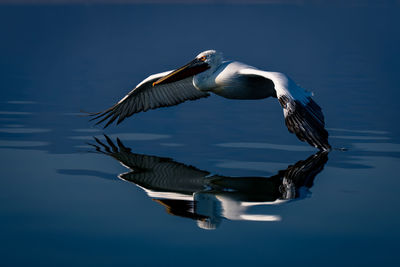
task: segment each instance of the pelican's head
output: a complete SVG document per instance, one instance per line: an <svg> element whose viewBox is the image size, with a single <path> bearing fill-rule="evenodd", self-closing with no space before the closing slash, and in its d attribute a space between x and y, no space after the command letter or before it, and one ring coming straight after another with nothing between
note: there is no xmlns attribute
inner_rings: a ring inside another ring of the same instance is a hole
<svg viewBox="0 0 400 267"><path fill-rule="evenodd" d="M208 70L212 72L222 63L223 58L221 53L214 50L208 50L203 52L202 52L196 56L194 60L163 77L153 83L153 86L161 84L165 84L178 81L204 72Z"/></svg>
<svg viewBox="0 0 400 267"><path fill-rule="evenodd" d="M214 68L219 66L222 62L223 58L222 53L215 50L209 50L202 52L196 56L196 60L197 59L204 62L208 64L210 68Z"/></svg>

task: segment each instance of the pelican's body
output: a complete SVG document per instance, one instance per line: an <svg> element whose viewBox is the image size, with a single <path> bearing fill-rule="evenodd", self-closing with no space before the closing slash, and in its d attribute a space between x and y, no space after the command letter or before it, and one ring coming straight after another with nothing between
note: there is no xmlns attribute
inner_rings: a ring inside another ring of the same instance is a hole
<svg viewBox="0 0 400 267"><path fill-rule="evenodd" d="M222 62L216 70L208 76L204 75L196 75L193 79L193 84L198 90L205 91L210 91L220 96L230 99L261 99L276 95L273 84L255 79L249 78L249 76L241 73L242 70L256 70L255 68L239 62L233 61L225 61L227 62Z"/></svg>
<svg viewBox="0 0 400 267"><path fill-rule="evenodd" d="M221 53L212 50L208 50L199 54L195 59L186 65L176 70L159 73L150 76L137 85L132 91L115 105L106 111L95 114L95 119L101 118L100 123L109 119L105 127L118 118L117 124L127 117L139 112L166 106L176 105L185 101L208 97L210 92L229 99L259 99L274 97L278 99L284 111L285 121L290 132L295 133L298 138L322 150L329 150L328 133L324 127L324 117L320 108L311 98L311 94L300 87L283 73L263 71L251 66L235 61L224 61Z"/></svg>

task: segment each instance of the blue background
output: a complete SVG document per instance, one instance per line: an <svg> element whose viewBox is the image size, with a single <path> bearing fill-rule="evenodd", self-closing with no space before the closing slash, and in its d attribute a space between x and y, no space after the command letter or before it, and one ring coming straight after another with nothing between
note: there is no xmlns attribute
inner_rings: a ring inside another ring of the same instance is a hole
<svg viewBox="0 0 400 267"><path fill-rule="evenodd" d="M144 265L281 265L316 266L396 264L399 236L399 200L400 129L398 125L400 21L398 1L355 4L299 3L295 4L137 5L0 5L0 168L0 251L3 265L102 265L121 264ZM333 147L345 147L348 151L332 151L325 169L316 177L309 197L261 210L282 216L280 222L253 222L224 220L218 229L209 231L198 228L194 221L168 215L163 207L153 201L138 187L118 179L117 175L128 170L110 158L96 153L86 144L104 132L120 139L135 152L166 157L214 173L233 176L270 176L316 151L287 132L277 99L254 101L233 101L216 96L167 108L137 114L117 127L94 127L79 111L100 111L116 102L148 75L176 68L186 63L200 52L208 49L221 50L227 59L234 59L262 69L284 72L302 86L314 92L317 103L323 108Z"/></svg>

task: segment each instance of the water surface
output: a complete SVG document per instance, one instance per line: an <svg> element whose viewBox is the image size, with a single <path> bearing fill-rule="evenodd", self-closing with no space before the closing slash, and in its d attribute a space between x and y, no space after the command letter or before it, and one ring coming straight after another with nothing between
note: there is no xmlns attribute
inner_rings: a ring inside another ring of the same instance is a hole
<svg viewBox="0 0 400 267"><path fill-rule="evenodd" d="M400 128L397 123L399 91L399 5L393 1L384 4L346 5L309 4L236 5L74 5L64 6L38 5L0 6L0 101L0 155L1 159L0 214L1 255L4 265L97 265L101 264L162 265L290 265L307 266L396 264L397 258L399 214ZM100 111L117 101L149 74L172 69L185 63L201 51L212 48L222 51L227 58L239 60L263 69L285 72L301 85L315 93L314 98L323 108L333 147L348 149L322 155L289 133L284 124L282 111L276 99L256 101L233 101L214 96L174 107L138 114L116 127L94 127L79 111ZM132 170L147 162L154 164L133 174ZM119 158L121 150L130 157Z"/></svg>

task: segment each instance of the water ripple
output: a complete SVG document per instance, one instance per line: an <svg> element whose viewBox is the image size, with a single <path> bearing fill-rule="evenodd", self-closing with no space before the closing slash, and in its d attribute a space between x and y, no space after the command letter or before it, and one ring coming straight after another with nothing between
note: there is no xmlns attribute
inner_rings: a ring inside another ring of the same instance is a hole
<svg viewBox="0 0 400 267"><path fill-rule="evenodd" d="M342 139L359 140L387 140L391 139L389 137L381 136L330 136L330 138L338 139Z"/></svg>
<svg viewBox="0 0 400 267"><path fill-rule="evenodd" d="M184 144L176 143L162 143L159 145L170 147L179 147L184 146Z"/></svg>
<svg viewBox="0 0 400 267"><path fill-rule="evenodd" d="M33 147L46 146L50 144L48 142L34 141L16 141L0 140L0 147Z"/></svg>
<svg viewBox="0 0 400 267"><path fill-rule="evenodd" d="M390 133L386 131L368 130L354 130L350 129L334 128L328 128L326 129L330 131L345 132L354 133L371 134L387 134Z"/></svg>
<svg viewBox="0 0 400 267"><path fill-rule="evenodd" d="M124 140L137 141L148 141L153 140L166 139L172 137L169 135L158 134L144 133L123 133L119 134L112 134L108 136L114 138L119 138ZM80 140L93 140L93 136L89 135L84 135L86 136L72 136L68 137L71 139ZM102 140L106 139L102 136L97 137Z"/></svg>
<svg viewBox="0 0 400 267"><path fill-rule="evenodd" d="M100 129L92 128L86 128L82 129L73 129L73 131L78 132L98 132L102 131Z"/></svg>
<svg viewBox="0 0 400 267"><path fill-rule="evenodd" d="M223 143L217 144L215 145L220 147L239 148L243 148L264 149L272 149L276 150L295 151L315 151L312 147L296 145L285 145L275 144L265 143L245 142L234 142L230 143Z"/></svg>
<svg viewBox="0 0 400 267"><path fill-rule="evenodd" d="M37 102L33 101L7 101L8 104L23 104L21 105L30 104L37 104Z"/></svg>
<svg viewBox="0 0 400 267"><path fill-rule="evenodd" d="M0 128L0 133L13 133L17 134L22 133L41 133L53 131L51 129L35 128Z"/></svg>
<svg viewBox="0 0 400 267"><path fill-rule="evenodd" d="M7 111L0 111L0 115L29 115L33 113L31 112L23 112Z"/></svg>
<svg viewBox="0 0 400 267"><path fill-rule="evenodd" d="M370 152L400 152L400 144L392 143L353 143L354 148L357 149Z"/></svg>

